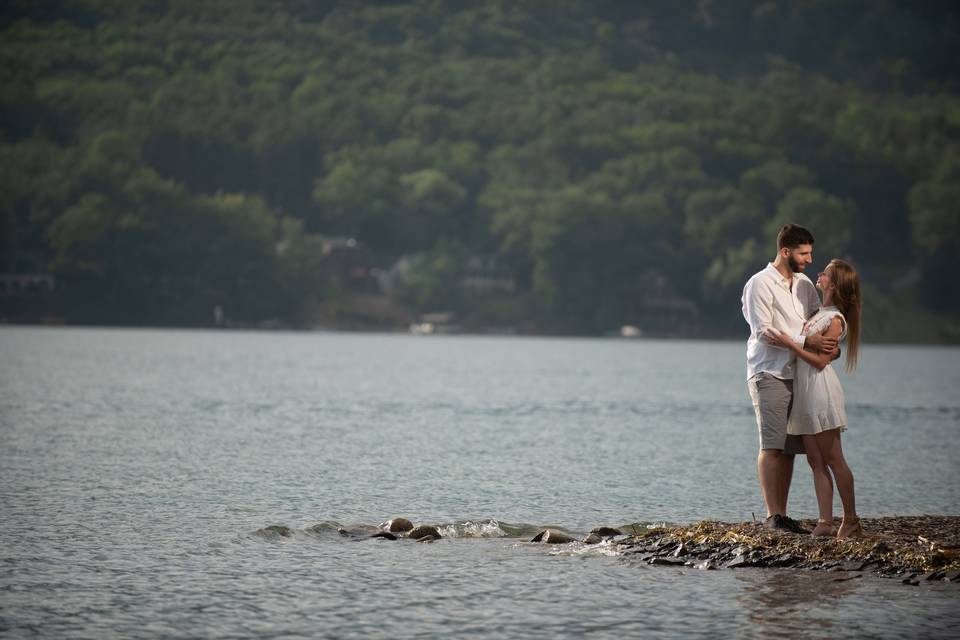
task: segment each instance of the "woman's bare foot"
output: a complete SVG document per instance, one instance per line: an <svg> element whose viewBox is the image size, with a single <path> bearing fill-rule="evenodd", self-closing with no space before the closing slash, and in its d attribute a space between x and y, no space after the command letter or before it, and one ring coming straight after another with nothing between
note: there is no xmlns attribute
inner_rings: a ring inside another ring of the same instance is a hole
<svg viewBox="0 0 960 640"><path fill-rule="evenodd" d="M812 537L825 537L833 535L833 520L822 519L818 519L817 523L811 534Z"/></svg>
<svg viewBox="0 0 960 640"><path fill-rule="evenodd" d="M843 521L837 534L837 539L843 539L859 537L863 537L863 531L859 517L855 516L851 517L844 517Z"/></svg>

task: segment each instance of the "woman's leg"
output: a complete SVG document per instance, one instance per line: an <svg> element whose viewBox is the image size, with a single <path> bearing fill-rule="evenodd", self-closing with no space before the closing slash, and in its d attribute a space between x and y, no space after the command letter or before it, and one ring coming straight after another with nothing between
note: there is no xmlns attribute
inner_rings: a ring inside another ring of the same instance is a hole
<svg viewBox="0 0 960 640"><path fill-rule="evenodd" d="M860 533L859 519L856 511L854 477L844 458L841 441L840 429L834 429L817 434L819 447L827 465L832 472L843 507L844 519L837 536L843 538Z"/></svg>
<svg viewBox="0 0 960 640"><path fill-rule="evenodd" d="M831 535L833 517L832 509L833 491L833 483L827 468L825 458L820 449L817 436L811 435L804 435L803 440L808 462L812 470L814 486L818 505L819 517L818 523L810 535L817 536Z"/></svg>

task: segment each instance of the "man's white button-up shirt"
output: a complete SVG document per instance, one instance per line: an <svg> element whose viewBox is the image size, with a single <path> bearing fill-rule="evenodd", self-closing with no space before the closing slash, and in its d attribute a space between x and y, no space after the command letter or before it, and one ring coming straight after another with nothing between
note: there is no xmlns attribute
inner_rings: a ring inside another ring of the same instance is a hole
<svg viewBox="0 0 960 640"><path fill-rule="evenodd" d="M804 344L805 339L802 333L804 323L820 308L820 301L814 284L803 273L793 273L792 282L784 277L771 263L763 270L751 277L744 287L742 299L742 311L751 331L747 344L747 380L761 373L765 372L782 379L794 379L795 355L788 349L772 345L765 336L765 332L771 328L788 333L800 345Z"/></svg>

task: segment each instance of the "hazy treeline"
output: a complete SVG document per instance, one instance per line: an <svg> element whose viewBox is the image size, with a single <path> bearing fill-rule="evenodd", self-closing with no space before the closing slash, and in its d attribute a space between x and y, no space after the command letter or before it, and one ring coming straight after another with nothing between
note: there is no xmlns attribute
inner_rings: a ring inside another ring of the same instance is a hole
<svg viewBox="0 0 960 640"><path fill-rule="evenodd" d="M317 305L347 294L322 257L323 237L356 237L372 266L387 269L402 255L411 259L398 296L415 312L450 308L495 324L518 324L546 331L598 332L639 321L651 300L690 300L700 309L697 332L740 330L739 293L745 278L772 257L775 229L786 220L808 224L817 236L815 267L831 256L850 256L866 276L876 335L898 335L893 310L928 310L948 319L960 310L960 83L960 9L952 2L873 0L748 1L744 0L407 2L16 0L0 8L0 272L55 274L59 289L39 303L8 296L2 304L43 304L72 321L208 325L215 305L237 320L310 323ZM516 290L482 295L457 286L472 256L492 256L516 278ZM960 336L946 320L946 333L923 335L934 339Z"/></svg>

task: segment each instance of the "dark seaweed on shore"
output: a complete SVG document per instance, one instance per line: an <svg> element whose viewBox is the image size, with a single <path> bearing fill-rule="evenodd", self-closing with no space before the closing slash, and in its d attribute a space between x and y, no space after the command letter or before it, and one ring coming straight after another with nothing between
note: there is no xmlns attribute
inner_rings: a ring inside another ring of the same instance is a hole
<svg viewBox="0 0 960 640"><path fill-rule="evenodd" d="M867 571L879 575L900 577L906 583L917 584L923 581L942 580L960 584L960 516L896 516L877 518L862 518L864 536L852 539L820 538L769 530L755 522L731 523L703 521L690 526L659 528L635 534L620 542L621 554L638 558L652 564L692 566L701 569L752 567L791 567L801 569L843 571Z"/></svg>

